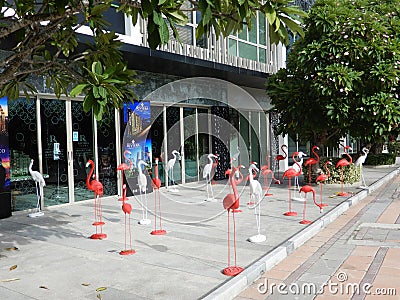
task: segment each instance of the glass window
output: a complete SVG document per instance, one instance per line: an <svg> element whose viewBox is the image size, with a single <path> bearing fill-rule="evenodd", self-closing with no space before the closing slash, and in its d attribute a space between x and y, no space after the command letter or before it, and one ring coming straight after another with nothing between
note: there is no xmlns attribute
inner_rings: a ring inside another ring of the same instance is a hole
<svg viewBox="0 0 400 300"><path fill-rule="evenodd" d="M200 166L204 166L208 161L207 156L210 152L209 142L210 142L208 115L208 109L199 108L198 111L198 121L199 143L199 162ZM199 166L200 175L201 173L202 175L202 169L201 171Z"/></svg>
<svg viewBox="0 0 400 300"><path fill-rule="evenodd" d="M174 150L180 152L181 145L180 136L180 107L168 107L166 112L167 116L167 151L168 151L166 159L167 163L171 159L175 159L173 167L170 171L169 176L170 184L174 182L176 183L180 183L181 177L181 162L177 155L173 155L172 153Z"/></svg>
<svg viewBox="0 0 400 300"><path fill-rule="evenodd" d="M86 186L86 179L87 175L86 164L89 159L95 160L93 153L93 141L92 118L92 113L90 112L84 113L82 102L73 101L71 102L72 118L72 130L76 137L73 141L73 157L74 179L74 191L75 201L79 201L93 198L93 192L88 190ZM97 178L104 186L103 177Z"/></svg>
<svg viewBox="0 0 400 300"><path fill-rule="evenodd" d="M257 47L249 44L244 43L239 41L239 56L245 58L257 61Z"/></svg>
<svg viewBox="0 0 400 300"><path fill-rule="evenodd" d="M250 147L249 124L248 119L248 112L241 112L240 115L240 134L244 144L240 144L239 146L240 152L240 163L246 166L247 166L249 165L250 153L249 154Z"/></svg>
<svg viewBox="0 0 400 300"><path fill-rule="evenodd" d="M245 25L244 24L243 29L238 35L238 38L244 40L248 41L247 40L247 26Z"/></svg>
<svg viewBox="0 0 400 300"><path fill-rule="evenodd" d="M259 18L259 44L264 45L266 45L266 22L265 15L261 14L258 14Z"/></svg>
<svg viewBox="0 0 400 300"><path fill-rule="evenodd" d="M229 38L229 54L235 56L237 56L237 41L234 39Z"/></svg>
<svg viewBox="0 0 400 300"><path fill-rule="evenodd" d="M196 124L196 108L183 107L184 127L184 142L185 164L185 178L186 182L190 182L197 181L198 177L197 170L198 169L197 162L197 157Z"/></svg>
<svg viewBox="0 0 400 300"><path fill-rule="evenodd" d="M116 167L117 169L116 156L116 149L115 142L116 138L115 127L115 115L113 110L112 110L103 115L102 120L97 122L97 142L99 161L99 176L104 188L104 195L115 195L118 193L117 186L117 174Z"/></svg>
<svg viewBox="0 0 400 300"><path fill-rule="evenodd" d="M259 55L259 61L263 63L266 63L266 50L262 48L260 48L258 49Z"/></svg>
<svg viewBox="0 0 400 300"><path fill-rule="evenodd" d="M31 178L29 171L30 160L34 158L33 170L39 171L38 160L37 128L36 124L37 120L36 115L36 102L32 98L28 101L24 98L20 98L9 102L9 122L8 126L9 132L10 162L11 191L12 209L14 211L24 210L28 209L35 208L37 204L36 190L35 183Z"/></svg>
<svg viewBox="0 0 400 300"><path fill-rule="evenodd" d="M109 29L111 30L109 31L114 31L121 34L125 34L125 21L123 12L116 12L116 7L115 5L110 9L106 10L103 14L104 18L108 21L110 25Z"/></svg>
<svg viewBox="0 0 400 300"><path fill-rule="evenodd" d="M256 162L260 165L261 165L260 161L259 152L260 143L259 136L259 112L251 112L251 126L250 130L251 134L251 160Z"/></svg>
<svg viewBox="0 0 400 300"><path fill-rule="evenodd" d="M249 29L249 41L252 43L257 43L257 21L255 17L253 15L252 20L252 27L250 31Z"/></svg>
<svg viewBox="0 0 400 300"><path fill-rule="evenodd" d="M164 165L161 160L162 154L162 147L164 138L163 121L163 106L151 106L151 124L150 133L152 144L152 152L153 162L155 158L159 158L160 162L158 165L159 169L159 177L163 185L165 183L164 168L163 170Z"/></svg>

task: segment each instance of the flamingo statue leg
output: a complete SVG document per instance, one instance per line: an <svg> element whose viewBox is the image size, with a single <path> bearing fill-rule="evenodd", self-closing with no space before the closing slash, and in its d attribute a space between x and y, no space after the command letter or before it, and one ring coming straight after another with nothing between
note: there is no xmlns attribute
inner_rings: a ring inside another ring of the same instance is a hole
<svg viewBox="0 0 400 300"><path fill-rule="evenodd" d="M351 195L349 194L350 193L344 192L344 182L343 167L341 167L340 172L341 188L341 192L337 194L339 195L337 196L341 196L345 197Z"/></svg>
<svg viewBox="0 0 400 300"><path fill-rule="evenodd" d="M102 232L102 227L105 223L102 220L101 201L100 195L95 195L94 200L94 208L95 222L93 223L93 227L94 225L96 229L96 232L89 237L92 239L103 239L107 238L107 235L106 234ZM99 229L100 227L100 231L99 233Z"/></svg>
<svg viewBox="0 0 400 300"><path fill-rule="evenodd" d="M223 272L224 275L231 276L235 276L242 272L244 269L241 267L237 266L236 244L236 230L235 213L232 209L233 226L234 228L233 232L234 256L234 264L232 267L230 264L230 238L229 217L229 209L228 211L228 267L224 268L222 272Z"/></svg>
<svg viewBox="0 0 400 300"><path fill-rule="evenodd" d="M306 194L304 198L305 198L303 209L303 219L298 223L302 224L306 224L304 225L310 224L313 222L309 220L306 220L306 204L307 200L306 202L307 195Z"/></svg>
<svg viewBox="0 0 400 300"><path fill-rule="evenodd" d="M288 211L283 214L286 216L297 216L297 212L293 211L292 210L292 205L291 200L292 202L291 193L291 180L289 177L288 184Z"/></svg>
<svg viewBox="0 0 400 300"><path fill-rule="evenodd" d="M124 250L120 251L119 255L131 255L135 253L136 253L136 251L132 249L132 241L131 226L130 217L132 209L132 206L124 201L122 207L122 209L124 213L124 246L125 244ZM129 237L130 246L131 247L127 248L127 237L126 239L127 233L127 213L128 215Z"/></svg>
<svg viewBox="0 0 400 300"><path fill-rule="evenodd" d="M160 193L158 189L155 189L155 212L154 217L155 229L149 234L156 235L164 235L167 233L166 230L162 229L162 225L161 208ZM159 223L160 229L157 229L156 224L157 211L156 206L156 192L157 190L158 198L158 207Z"/></svg>
<svg viewBox="0 0 400 300"><path fill-rule="evenodd" d="M301 222L300 220L300 224L310 224L313 222L311 221L306 219L306 201L307 193L311 192L313 196L313 201L315 205L319 207L321 214L323 210L322 205L317 203L316 200L316 193L314 189L309 185L304 185L300 190L300 192L304 192L305 194L304 198L305 198L303 210L303 218Z"/></svg>
<svg viewBox="0 0 400 300"><path fill-rule="evenodd" d="M322 187L323 183L321 181L320 183L320 205L323 206L328 206L328 205L327 203L323 203L322 200L323 196Z"/></svg>

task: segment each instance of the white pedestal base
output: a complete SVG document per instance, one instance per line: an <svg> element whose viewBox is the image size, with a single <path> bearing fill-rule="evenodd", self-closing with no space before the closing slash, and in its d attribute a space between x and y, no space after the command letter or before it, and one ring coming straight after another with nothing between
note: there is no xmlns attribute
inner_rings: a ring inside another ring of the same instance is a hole
<svg viewBox="0 0 400 300"><path fill-rule="evenodd" d="M248 240L253 243L260 243L266 241L266 236L261 234L256 234L258 235L255 235L249 238Z"/></svg>
<svg viewBox="0 0 400 300"><path fill-rule="evenodd" d="M45 215L44 214L42 211L37 211L39 212L35 212L28 214L28 217L35 218Z"/></svg>
<svg viewBox="0 0 400 300"><path fill-rule="evenodd" d="M141 225L147 225L151 224L151 220L149 219L142 219L137 222Z"/></svg>
<svg viewBox="0 0 400 300"><path fill-rule="evenodd" d="M217 199L213 198L208 198L204 201L211 202L217 202Z"/></svg>

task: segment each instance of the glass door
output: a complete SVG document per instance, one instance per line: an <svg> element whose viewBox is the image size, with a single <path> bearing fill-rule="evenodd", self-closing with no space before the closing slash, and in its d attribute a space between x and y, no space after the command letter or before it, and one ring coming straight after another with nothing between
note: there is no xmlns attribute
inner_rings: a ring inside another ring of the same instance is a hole
<svg viewBox="0 0 400 300"><path fill-rule="evenodd" d="M183 107L184 141L184 146L185 178L185 182L189 182L198 181L197 149L197 125L196 108Z"/></svg>
<svg viewBox="0 0 400 300"><path fill-rule="evenodd" d="M76 101L70 101L71 113L71 123L70 128L66 131L72 133L72 137L68 137L69 141L72 141L72 147L71 151L72 163L71 161L73 176L73 187L74 201L80 201L89 199L93 197L93 192L88 190L85 183L88 171L86 168L86 164L89 159L96 161L93 149L93 137L94 135L92 122L93 118L91 111L86 113L83 110L82 102ZM102 183L104 180L104 176L101 178L97 177Z"/></svg>
<svg viewBox="0 0 400 300"><path fill-rule="evenodd" d="M51 99L42 99L40 104L41 129L43 153L43 171L48 177L46 178L45 199L45 206L57 205L58 204L67 203L70 201L68 175L68 155L67 142L66 119L66 101Z"/></svg>

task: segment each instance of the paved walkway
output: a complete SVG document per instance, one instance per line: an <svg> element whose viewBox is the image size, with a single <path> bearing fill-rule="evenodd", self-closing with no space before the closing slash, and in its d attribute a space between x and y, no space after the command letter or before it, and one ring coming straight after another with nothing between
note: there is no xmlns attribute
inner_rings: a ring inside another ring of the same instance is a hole
<svg viewBox="0 0 400 300"><path fill-rule="evenodd" d="M300 247L291 253L288 257L271 269L235 299L315 299L319 300L338 299L400 299L400 190L399 186L400 180L397 176L395 180L391 181L378 191L349 209Z"/></svg>
<svg viewBox="0 0 400 300"><path fill-rule="evenodd" d="M328 205L322 213L308 199L306 218L315 221L310 225L300 224L304 202L293 201L292 206L300 215L288 218L282 214L288 210L288 185L273 185L270 190L273 196L265 197L261 205L261 233L267 235L267 241L257 244L248 242L248 238L257 233L254 211L248 208L246 204L249 200L249 186L240 186L242 213L236 214L237 228L237 263L246 269L236 277L227 277L220 272L227 266L227 215L222 206L222 200L230 191L229 185L219 183L213 186L216 202L206 202L205 186L197 183L179 187L179 191L172 193L162 188L161 193L163 227L168 231L166 236L155 236L148 234L154 229L153 208L153 194L148 195L149 217L153 220L151 225L137 225L143 214L141 206L146 204L145 199L131 197L130 202L133 206L132 221L133 247L137 254L122 257L119 252L124 249L124 215L117 197L103 198L104 232L109 236L103 240L92 240L88 238L93 232L93 200L47 208L41 218L28 218L26 212L15 213L12 217L0 221L0 299L194 299L231 299L237 296L247 299L252 288L242 292L265 272L277 272L278 262L284 264L288 255L302 252L298 248L325 228L336 224L340 215L350 212L349 208L359 202L365 206L370 197L385 190L379 189L384 183L393 181L399 172L398 166L383 168L364 168L364 173L369 189L359 189L357 185L344 187L353 194L347 197L337 197L340 185L324 185L324 200ZM344 261L347 257L345 252L355 249L379 228L365 224L376 222L372 217L368 217L354 237L354 244L346 244L338 255L333 249L327 254ZM291 274L286 277L270 277L279 280L287 279L308 281L313 276L311 263L318 263L312 259L301 264L298 258L299 269L287 270ZM330 250L324 243L335 241L310 240L314 251ZM336 271L332 265L326 266L322 262L313 269L329 269L331 273L325 275L325 280ZM381 236L387 233L387 243L393 238L391 228L384 227ZM378 209L374 207L370 212L380 215L383 210L376 199ZM341 232L333 237L344 241L346 235ZM386 194L382 194L381 199L390 199ZM393 255L389 248L386 257ZM295 191L290 191L294 197L298 196ZM266 296L257 292L256 296ZM305 253L312 253L310 248Z"/></svg>

